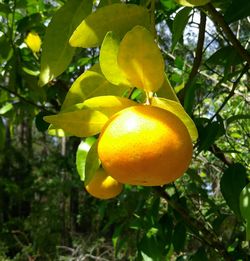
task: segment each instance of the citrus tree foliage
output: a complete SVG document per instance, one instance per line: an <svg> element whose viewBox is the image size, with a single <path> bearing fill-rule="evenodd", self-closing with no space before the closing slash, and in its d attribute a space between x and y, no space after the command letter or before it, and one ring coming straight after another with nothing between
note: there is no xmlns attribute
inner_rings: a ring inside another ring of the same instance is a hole
<svg viewBox="0 0 250 261"><path fill-rule="evenodd" d="M250 59L249 46L249 26L250 4L244 0L206 0L114 1L70 0L66 1L2 0L0 4L0 122L0 260L83 260L88 258L94 260L247 260L249 256L250 227L249 150L250 145L249 72ZM192 163L182 177L172 183L159 187L146 187L125 185L121 194L114 199L100 200L89 195L84 187L94 178L100 166L96 147L98 135L111 116L122 109L145 103L173 112L185 125L193 142L194 150Z"/></svg>

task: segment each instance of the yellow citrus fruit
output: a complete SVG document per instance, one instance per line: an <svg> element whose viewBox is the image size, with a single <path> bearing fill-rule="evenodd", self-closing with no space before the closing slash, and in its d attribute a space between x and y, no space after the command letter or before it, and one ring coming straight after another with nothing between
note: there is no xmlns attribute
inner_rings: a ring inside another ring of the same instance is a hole
<svg viewBox="0 0 250 261"><path fill-rule="evenodd" d="M175 1L181 5L186 6L192 6L190 7L197 6L201 6L206 4L210 2L212 0L177 0Z"/></svg>
<svg viewBox="0 0 250 261"><path fill-rule="evenodd" d="M28 47L34 52L39 52L39 51L41 47L41 39L39 35L35 32L30 32L25 39L25 42Z"/></svg>
<svg viewBox="0 0 250 261"><path fill-rule="evenodd" d="M102 199L109 199L115 197L121 193L123 186L123 185L107 174L104 170L100 168L95 174L93 177L85 187L88 192L88 193L97 198Z"/></svg>
<svg viewBox="0 0 250 261"><path fill-rule="evenodd" d="M189 166L192 156L192 142L186 127L180 119L172 113L161 108L145 105L134 106L124 109L112 116L103 129L98 141L98 154L104 169L114 178L119 182L133 185L156 186L166 184L175 180L181 176Z"/></svg>

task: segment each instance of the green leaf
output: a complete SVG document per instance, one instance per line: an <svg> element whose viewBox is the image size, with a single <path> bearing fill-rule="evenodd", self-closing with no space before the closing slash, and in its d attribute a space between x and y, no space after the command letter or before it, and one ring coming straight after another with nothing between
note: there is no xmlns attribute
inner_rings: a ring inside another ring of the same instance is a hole
<svg viewBox="0 0 250 261"><path fill-rule="evenodd" d="M76 158L76 163L77 171L79 175L81 180L84 181L85 179L85 168L87 155L91 147L94 143L96 140L96 138L92 137L88 137L84 140L82 140L77 149Z"/></svg>
<svg viewBox="0 0 250 261"><path fill-rule="evenodd" d="M216 65L225 65L223 66L235 65L239 64L242 62L242 58L238 55L238 53L233 46L226 46L221 48L214 53L207 59L207 63L211 65L209 66Z"/></svg>
<svg viewBox="0 0 250 261"><path fill-rule="evenodd" d="M163 98L164 98L178 102L179 102L179 101L178 97L177 97L175 92L171 85L171 84L168 79L167 75L165 74L164 82L163 83L161 87L157 92L157 96Z"/></svg>
<svg viewBox="0 0 250 261"><path fill-rule="evenodd" d="M6 61L7 61L11 58L13 54L13 50L10 42L6 36L4 35L3 34L0 38L0 50L1 50L0 54L0 58L1 58Z"/></svg>
<svg viewBox="0 0 250 261"><path fill-rule="evenodd" d="M75 47L81 47L86 48L100 46L107 32L110 31L114 32L118 37L120 39L131 29L136 25L141 25L147 28L150 28L150 23L149 14L146 8L137 5L131 4L126 4L121 3L110 5L97 9L97 11L88 16L77 28L74 32L70 39L70 44Z"/></svg>
<svg viewBox="0 0 250 261"><path fill-rule="evenodd" d="M172 36L172 50L174 49L177 43L180 39L182 36L187 23L189 19L189 15L191 10L193 9L186 7L182 9L176 14L176 15L174 19L173 25Z"/></svg>
<svg viewBox="0 0 250 261"><path fill-rule="evenodd" d="M230 117L226 120L226 124L227 126L231 124L232 122L240 120L245 120L243 119L249 120L250 118L250 114L237 114L239 115L234 115Z"/></svg>
<svg viewBox="0 0 250 261"><path fill-rule="evenodd" d="M134 86L145 90L151 92L157 91L162 85L164 80L165 75L164 70L164 61L162 56L160 50L154 40L153 36L148 30L141 26L136 26L125 35L120 44L118 55L118 64L125 74L129 82Z"/></svg>
<svg viewBox="0 0 250 261"><path fill-rule="evenodd" d="M185 111L183 107L182 107L180 103L174 101L161 98L159 98L153 97L152 101L152 105L169 111L176 115L185 125L186 126L192 140L193 141L197 140L198 136L198 132L195 125L193 121Z"/></svg>
<svg viewBox="0 0 250 261"><path fill-rule="evenodd" d="M7 103L2 107L0 109L0 115L2 115L13 109L13 107L12 103Z"/></svg>
<svg viewBox="0 0 250 261"><path fill-rule="evenodd" d="M232 165L227 169L226 169L221 179L220 184L222 194L228 205L234 212L234 213L240 217L241 216L240 212L240 208L239 204L240 194L243 188L245 187L246 183L246 170L244 166L238 163Z"/></svg>
<svg viewBox="0 0 250 261"><path fill-rule="evenodd" d="M224 18L225 19L227 23L231 23L249 16L250 12L250 1L242 0L233 0L231 5L228 8L225 13Z"/></svg>
<svg viewBox="0 0 250 261"><path fill-rule="evenodd" d="M209 148L220 136L224 134L224 132L225 132L223 123L219 122L220 121L216 121L208 124L204 127L202 126L198 126L199 132L199 137L198 150L200 151L204 150L205 151L209 149Z"/></svg>
<svg viewBox="0 0 250 261"><path fill-rule="evenodd" d="M125 74L123 72L118 65L117 60L118 53L120 41L116 38L113 32L108 32L104 39L104 40L101 47L99 61L100 59L100 65L102 72L108 81L115 85L124 85L130 87L131 87L131 85L126 78Z"/></svg>
<svg viewBox="0 0 250 261"><path fill-rule="evenodd" d="M108 119L108 117L99 111L91 110L85 109L87 110L80 110L71 112L61 113L51 116L46 116L45 115L44 120L52 124L57 128L62 129L67 132L71 133L73 135L80 137L86 137L95 135L99 133L104 125Z"/></svg>
<svg viewBox="0 0 250 261"><path fill-rule="evenodd" d="M250 183L248 183L241 192L240 195L240 210L242 217L244 217L246 221L246 240L250 240Z"/></svg>
<svg viewBox="0 0 250 261"><path fill-rule="evenodd" d="M97 149L98 141L96 141L91 147L87 155L85 165L85 181L84 183L86 187L96 173L99 168L101 163L98 156Z"/></svg>
<svg viewBox="0 0 250 261"><path fill-rule="evenodd" d="M106 95L116 95L121 96L127 89L127 88L116 86L107 81L103 76L103 75L98 72L90 70L86 71L82 75L77 78L69 90L64 101L61 109L62 111L71 106L78 103L82 103L85 100L92 97ZM98 66L95 66L95 70L98 70Z"/></svg>
<svg viewBox="0 0 250 261"><path fill-rule="evenodd" d="M39 81L39 85L43 86L56 77L62 73L67 67L71 61L74 54L75 49L69 45L69 39L74 30L81 21L91 12L92 8L92 0L70 0L65 3L65 5L59 9L53 17L46 31L42 47L41 66L41 72Z"/></svg>
<svg viewBox="0 0 250 261"><path fill-rule="evenodd" d="M37 131L43 132L47 130L49 126L49 124L43 120L44 115L45 116L49 114L47 113L42 111L38 113L35 118L35 122L36 128L39 130Z"/></svg>

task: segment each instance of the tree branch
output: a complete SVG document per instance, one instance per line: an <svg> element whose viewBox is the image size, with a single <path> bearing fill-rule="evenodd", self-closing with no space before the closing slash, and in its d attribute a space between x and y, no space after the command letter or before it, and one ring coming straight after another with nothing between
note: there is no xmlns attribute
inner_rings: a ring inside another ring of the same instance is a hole
<svg viewBox="0 0 250 261"><path fill-rule="evenodd" d="M163 198L168 202L169 206L171 206L175 211L179 213L182 218L192 231L195 231L198 235L199 239L201 240L208 245L208 246L213 248L219 252L224 258L224 260L228 261L232 261L231 257L228 253L226 248L222 242L219 239L214 231L211 232L211 231L206 228L204 223L190 216L188 212L177 202L171 198L167 192L165 191L164 187L156 187L156 192Z"/></svg>
<svg viewBox="0 0 250 261"><path fill-rule="evenodd" d="M205 13L201 12L200 13L200 17L199 32L197 44L196 52L195 56L194 61L191 72L190 72L188 81L186 83L184 88L183 97L185 97L186 92L193 82L197 74L202 61L202 57L204 41L205 37L206 20L206 16Z"/></svg>
<svg viewBox="0 0 250 261"><path fill-rule="evenodd" d="M7 88L3 86L0 86L0 90L1 89L13 95L26 103L31 105L35 107L45 111L49 113L55 113L49 110L45 107L41 105L37 104L36 103L32 101L27 99L19 94L15 92L10 90Z"/></svg>
<svg viewBox="0 0 250 261"><path fill-rule="evenodd" d="M235 81L231 90L227 97L226 97L224 101L216 112L212 117L211 119L210 117L210 122L212 122L212 120L216 117L217 117L220 112L224 107L232 96L234 95L236 88L238 85L238 84L243 76L248 70L249 69L249 65L247 63L245 66L238 77Z"/></svg>
<svg viewBox="0 0 250 261"><path fill-rule="evenodd" d="M209 4L203 6L202 9L203 10L208 12L208 13L211 17L213 22L217 23L221 28L227 38L231 43L235 49L244 61L245 60L250 66L250 53L242 46L240 42L236 37L232 31L229 26L224 19L224 17L215 9L213 5L209 3Z"/></svg>

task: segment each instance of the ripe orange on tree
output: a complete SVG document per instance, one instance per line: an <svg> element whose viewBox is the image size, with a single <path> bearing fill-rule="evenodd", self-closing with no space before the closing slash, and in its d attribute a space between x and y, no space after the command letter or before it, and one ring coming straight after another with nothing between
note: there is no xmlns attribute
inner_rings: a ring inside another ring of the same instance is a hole
<svg viewBox="0 0 250 261"><path fill-rule="evenodd" d="M101 168L97 170L97 171L91 180L86 184L85 183L85 187L88 192L88 193L97 198L102 199L108 199L113 198L120 194L122 190L123 186L123 185L110 176Z"/></svg>
<svg viewBox="0 0 250 261"><path fill-rule="evenodd" d="M99 138L98 145L98 154L104 168L108 174L120 182L133 185L156 186L169 183L177 179L185 172L189 165L192 157L192 142L187 129L183 122L176 116L172 113L166 110L148 105L139 105L124 109L112 116L103 129Z"/></svg>

